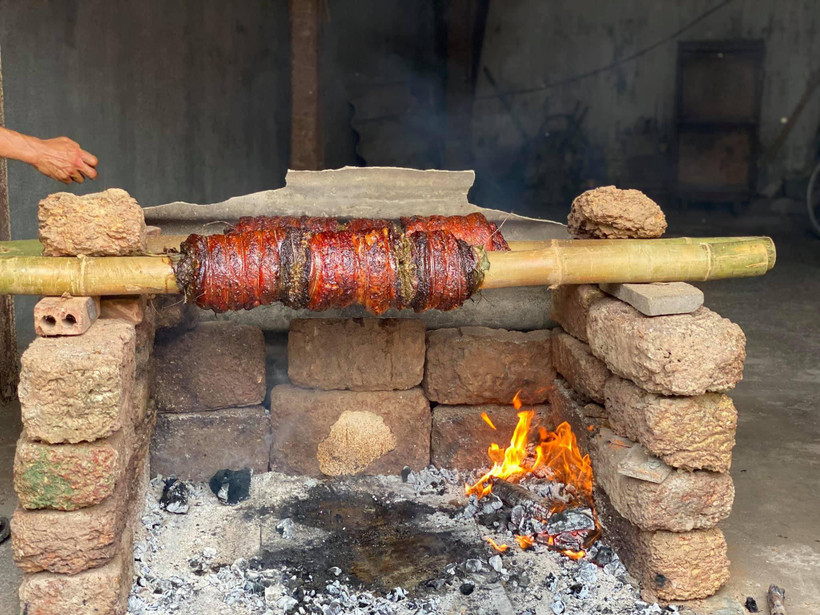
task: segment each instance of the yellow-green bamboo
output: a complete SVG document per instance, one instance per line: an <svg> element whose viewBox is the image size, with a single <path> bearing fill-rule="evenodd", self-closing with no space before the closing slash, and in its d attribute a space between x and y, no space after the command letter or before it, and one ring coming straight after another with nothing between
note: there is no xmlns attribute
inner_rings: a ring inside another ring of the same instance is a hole
<svg viewBox="0 0 820 615"><path fill-rule="evenodd" d="M733 277L763 276L775 263L775 249L771 238L738 238L720 238L710 241L684 238L668 240L555 240L541 243L538 250L486 253L487 268L481 288L494 288L520 286L623 282L700 281ZM0 242L0 294L60 295L66 292L76 296L93 295L163 294L179 292L169 256L101 257L48 257L29 255L38 251L32 242Z"/></svg>

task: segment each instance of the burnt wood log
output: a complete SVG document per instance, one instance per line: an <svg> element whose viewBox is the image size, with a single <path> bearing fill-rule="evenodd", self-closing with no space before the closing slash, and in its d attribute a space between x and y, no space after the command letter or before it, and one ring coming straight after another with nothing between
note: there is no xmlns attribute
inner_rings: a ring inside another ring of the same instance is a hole
<svg viewBox="0 0 820 615"><path fill-rule="evenodd" d="M767 599L771 615L787 615L787 611L785 607L785 590L773 584L769 588L767 594Z"/></svg>

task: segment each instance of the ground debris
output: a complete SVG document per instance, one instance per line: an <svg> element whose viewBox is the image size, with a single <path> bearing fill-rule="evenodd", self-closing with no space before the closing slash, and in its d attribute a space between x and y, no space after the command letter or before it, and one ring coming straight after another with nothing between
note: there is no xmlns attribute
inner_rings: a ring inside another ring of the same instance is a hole
<svg viewBox="0 0 820 615"><path fill-rule="evenodd" d="M205 482L188 484L188 515L167 514L158 503L166 482L161 476L151 481L134 550L135 576L127 611L131 615L175 614L186 615L434 615L459 612L480 615L551 615L659 613L659 607L643 603L616 554L599 541L575 562L538 543L524 551L517 546L507 522L497 522L488 532L497 543L511 545L505 553L497 553L484 539L489 529L478 519L505 511L497 498L467 498L462 494L471 477L455 472L427 469L406 476L383 476L340 479L324 482L269 473L252 476L250 498L233 506L222 506ZM351 545L369 532L377 536L358 553ZM345 544L345 533L353 537Z"/></svg>

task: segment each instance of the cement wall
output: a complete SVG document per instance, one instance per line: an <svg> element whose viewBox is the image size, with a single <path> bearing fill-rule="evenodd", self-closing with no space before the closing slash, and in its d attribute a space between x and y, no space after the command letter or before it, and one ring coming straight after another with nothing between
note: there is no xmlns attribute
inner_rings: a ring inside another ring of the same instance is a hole
<svg viewBox="0 0 820 615"><path fill-rule="evenodd" d="M535 134L545 113L569 113L577 102L590 106L582 128L592 144L603 151L609 181L618 183L626 174L627 157L637 153L636 136L649 130L668 142L672 136L674 115L677 41L740 39L762 39L765 43L764 84L762 99L760 135L763 150L772 143L805 90L812 70L820 69L820 4L815 0L732 0L678 37L617 68L558 87L508 97L511 105L529 135ZM596 0L549 3L549 10L539 0L522 0L515 2L491 2L481 63L490 69L503 91L515 91L557 82L602 67L664 39L721 2L713 0L603 2ZM478 166L502 171L521 142L520 134L483 73L479 78L474 115L474 133ZM820 92L815 92L768 175L805 170L813 156L815 135L820 119ZM662 151L648 151L647 156L663 155Z"/></svg>

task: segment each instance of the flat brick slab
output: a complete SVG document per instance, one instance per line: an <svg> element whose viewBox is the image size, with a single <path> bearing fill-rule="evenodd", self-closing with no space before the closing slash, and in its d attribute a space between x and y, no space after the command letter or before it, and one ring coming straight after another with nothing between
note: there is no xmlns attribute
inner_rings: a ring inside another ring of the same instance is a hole
<svg viewBox="0 0 820 615"><path fill-rule="evenodd" d="M604 186L587 191L576 197L572 204L571 211L568 217L568 231L575 238L619 239L624 238L656 238L661 236L667 228L667 222L661 209L654 201L638 190L630 189L619 189L614 186Z"/></svg>
<svg viewBox="0 0 820 615"><path fill-rule="evenodd" d="M429 403L420 388L403 391L366 392L305 390L291 385L280 385L271 390L271 420L273 429L272 468L286 473L314 476L357 474L398 474L405 465L419 471L430 463L430 443L431 415Z"/></svg>
<svg viewBox="0 0 820 615"><path fill-rule="evenodd" d="M734 487L730 475L704 471L677 471L670 474L659 484L625 476L619 472L619 466L627 457L634 443L616 435L608 429L602 429L590 442L590 454L597 484L606 492L614 508L630 522L647 531L660 530L679 532L712 527L730 514L734 496Z"/></svg>
<svg viewBox="0 0 820 615"><path fill-rule="evenodd" d="M644 590L648 590L660 600L688 600L708 597L716 592L729 579L729 564L726 541L720 529L716 528L677 533L664 531L649 532L641 530L617 513L605 493L596 489L595 498L596 508L606 541L611 544L629 571L640 583Z"/></svg>
<svg viewBox="0 0 820 615"><path fill-rule="evenodd" d="M154 396L159 412L183 412L257 405L265 398L265 347L263 334L259 328L227 322L206 322L189 331L170 332L157 336L154 351Z"/></svg>
<svg viewBox="0 0 820 615"><path fill-rule="evenodd" d="M102 192L80 196L63 192L53 194L40 201L38 214L39 224L39 238L44 248L43 255L48 256L112 256L131 255L144 252L146 247L144 214L141 207L124 189L112 188Z"/></svg>
<svg viewBox="0 0 820 615"><path fill-rule="evenodd" d="M648 391L664 395L690 396L729 390L741 380L745 355L745 337L739 326L704 307L690 314L652 317L644 316L630 306L615 299L605 299L591 306L587 332L592 352L606 363L612 372L633 382Z"/></svg>
<svg viewBox="0 0 820 615"><path fill-rule="evenodd" d="M299 319L291 322L288 344L288 376L294 384L311 388L365 391L409 389L419 385L423 378L426 345L424 322L415 320L366 318L362 319Z"/></svg>
<svg viewBox="0 0 820 615"><path fill-rule="evenodd" d="M22 370L18 389L23 423L29 438L52 443L91 441L111 434L122 426L122 417L134 386L135 370L135 330L133 325L117 320L97 320L87 332L80 336L36 339L21 356Z"/></svg>
<svg viewBox="0 0 820 615"><path fill-rule="evenodd" d="M62 510L73 510L97 504L112 494L116 482L122 479L131 443L123 433L117 432L108 438L89 443L67 444L54 445L30 441L24 433L18 441L14 464L14 486L20 505L29 510L46 508Z"/></svg>
<svg viewBox="0 0 820 615"><path fill-rule="evenodd" d="M587 324L589 309L595 302L603 299L607 296L594 285L561 285L552 291L550 314L550 318L559 324L568 333L577 339L587 342Z"/></svg>
<svg viewBox="0 0 820 615"><path fill-rule="evenodd" d="M518 420L518 412L510 405L448 406L440 405L433 408L431 446L431 463L439 468L472 469L490 467L492 463L486 452L493 442L503 447L508 446ZM535 416L531 425L531 434L537 434L535 427L539 425L551 430L555 428L551 421L550 406L538 405L525 410L535 410ZM492 429L482 418L482 413L486 413L496 428Z"/></svg>
<svg viewBox="0 0 820 615"><path fill-rule="evenodd" d="M629 304L645 315L652 316L682 314L694 312L703 305L704 296L701 290L685 282L659 282L661 283L641 284L628 283L622 284L600 284L601 290Z"/></svg>
<svg viewBox="0 0 820 615"><path fill-rule="evenodd" d="M480 327L463 327L455 329L443 329L427 332L428 344L423 387L430 400L449 405L476 404L510 404L518 391L524 404L537 404L546 400L549 388L555 376L550 354L550 330L540 330L527 333Z"/></svg>
<svg viewBox="0 0 820 615"><path fill-rule="evenodd" d="M93 297L44 297L34 306L34 323L35 333L39 336L80 335L87 331L100 314L99 298Z"/></svg>
<svg viewBox="0 0 820 615"><path fill-rule="evenodd" d="M605 363L593 355L588 344L582 342L567 334L560 327L552 330L552 344L551 349L553 365L555 369L573 388L577 392L587 399L602 403L604 402L604 387L607 381L612 375Z"/></svg>
<svg viewBox="0 0 820 615"><path fill-rule="evenodd" d="M725 473L730 468L737 424L737 412L731 399L724 394L710 393L693 397L666 397L647 392L630 381L613 376L605 385L606 407L612 429L617 434L638 442L670 466L689 470L702 469Z"/></svg>
<svg viewBox="0 0 820 615"><path fill-rule="evenodd" d="M159 415L151 446L151 474L174 475L184 480L208 480L217 471L223 469L237 470L247 466L257 473L267 471L271 447L270 418L262 406L254 406L201 412Z"/></svg>

